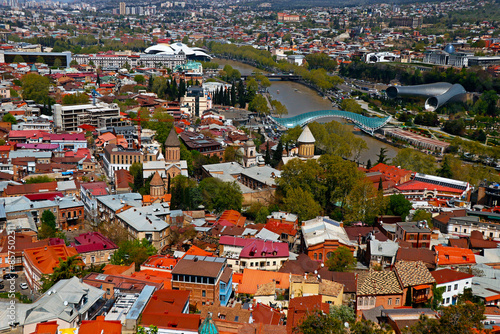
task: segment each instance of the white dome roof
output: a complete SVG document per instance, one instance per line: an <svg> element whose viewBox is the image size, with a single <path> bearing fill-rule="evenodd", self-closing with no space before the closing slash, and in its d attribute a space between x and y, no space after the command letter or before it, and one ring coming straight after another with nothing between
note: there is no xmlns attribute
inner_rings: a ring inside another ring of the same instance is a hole
<svg viewBox="0 0 500 334"><path fill-rule="evenodd" d="M311 131L307 125L306 126L299 137L297 141L300 143L306 143L304 144L311 143L315 143L315 139Z"/></svg>
<svg viewBox="0 0 500 334"><path fill-rule="evenodd" d="M146 54L164 54L173 55L183 53L187 56L191 56L202 57L212 58L206 52L206 51L201 48L197 47L193 48L190 47L185 44L178 42L180 43L174 43L169 45L165 44L160 44L147 48L145 51Z"/></svg>

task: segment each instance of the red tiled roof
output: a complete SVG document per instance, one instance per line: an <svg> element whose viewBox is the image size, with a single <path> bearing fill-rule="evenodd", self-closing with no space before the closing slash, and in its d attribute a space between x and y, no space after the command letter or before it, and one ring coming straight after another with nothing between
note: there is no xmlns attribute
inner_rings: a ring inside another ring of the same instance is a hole
<svg viewBox="0 0 500 334"><path fill-rule="evenodd" d="M31 333L34 334L57 334L58 332L58 325L57 321L49 321L51 322L39 323L36 326L35 332Z"/></svg>
<svg viewBox="0 0 500 334"><path fill-rule="evenodd" d="M283 223L277 220L271 219L266 223L265 228L268 230L280 235L283 233L293 236L297 235L297 231L292 224Z"/></svg>
<svg viewBox="0 0 500 334"><path fill-rule="evenodd" d="M436 261L437 265L441 265L442 266L447 265L451 265L476 264L474 253L469 249L454 247L439 246L435 246L434 248L436 252Z"/></svg>
<svg viewBox="0 0 500 334"><path fill-rule="evenodd" d="M120 320L105 320L105 316L99 316L94 320L83 320L80 325L79 332L87 334L100 334L104 333L109 334L121 334L122 325Z"/></svg>
<svg viewBox="0 0 500 334"><path fill-rule="evenodd" d="M291 333L296 326L300 324L303 319L309 314L315 311L322 311L326 314L330 313L329 312L329 304L325 303L322 303L322 295L313 295L315 296L300 297L291 299L289 305L287 316L287 332Z"/></svg>
<svg viewBox="0 0 500 334"><path fill-rule="evenodd" d="M143 316L146 314L158 314L156 315L182 313L185 307L189 300L190 292L191 291L181 290L161 289L156 291L150 299L143 312Z"/></svg>
<svg viewBox="0 0 500 334"><path fill-rule="evenodd" d="M373 172L379 172L383 174L388 178L397 183L400 183L401 178L407 175L413 173L409 170L407 170L393 166L388 165L381 163L379 163L373 167L368 171Z"/></svg>
<svg viewBox="0 0 500 334"><path fill-rule="evenodd" d="M118 246L98 232L87 232L89 233L80 234L75 240L77 244L73 245L78 252L79 253L84 253L108 249L117 249Z"/></svg>
<svg viewBox="0 0 500 334"><path fill-rule="evenodd" d="M255 323L258 323L272 325L276 325L280 324L280 321L283 316L280 312L264 304L258 303L252 311L252 317Z"/></svg>
<svg viewBox="0 0 500 334"><path fill-rule="evenodd" d="M440 269L442 270L438 270L431 272L431 274L434 278L436 280L436 284L441 284L456 281L474 277L474 275L469 274L457 271L450 269Z"/></svg>
<svg viewBox="0 0 500 334"><path fill-rule="evenodd" d="M240 293L255 294L257 290L260 285L274 281L276 282L276 289L288 289L290 285L290 274L277 272L256 270L250 269L244 269L243 275L237 273L233 274L233 280L236 282L241 280L241 284L239 284L237 288L237 292ZM241 279L238 277L242 275Z"/></svg>
<svg viewBox="0 0 500 334"><path fill-rule="evenodd" d="M53 268L57 267L61 261L65 261L67 258L78 254L75 248L64 245L56 245L54 246L50 246L28 249L24 250L24 257L28 259L42 274L49 274L53 273Z"/></svg>
<svg viewBox="0 0 500 334"><path fill-rule="evenodd" d="M395 187L397 189L401 191L418 190L422 190L422 191L426 189L439 191L442 192L456 193L460 194L464 191L459 189L438 185L421 181L411 180Z"/></svg>

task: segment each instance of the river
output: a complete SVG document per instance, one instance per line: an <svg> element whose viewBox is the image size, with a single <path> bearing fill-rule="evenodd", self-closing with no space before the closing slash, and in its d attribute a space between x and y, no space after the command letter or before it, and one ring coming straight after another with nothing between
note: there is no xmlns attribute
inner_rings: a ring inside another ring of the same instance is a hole
<svg viewBox="0 0 500 334"><path fill-rule="evenodd" d="M321 110L332 110L332 103L327 99L322 98L317 92L310 88L296 82L284 81L271 81L271 85L269 92L273 99L277 100L287 107L288 111L288 117L293 116L312 111ZM396 156L398 149L380 141L355 128L352 124L348 123L343 119L337 118L325 118L322 122L326 122L333 120L340 122L351 128L354 134L362 137L367 144L368 149L361 154L359 161L365 164L369 158L373 164L376 160L381 148L387 148L387 158L392 158ZM222 67L227 64L240 71L241 75L249 75L255 71L265 72L254 67L243 63L224 59L216 59L213 61L219 63Z"/></svg>

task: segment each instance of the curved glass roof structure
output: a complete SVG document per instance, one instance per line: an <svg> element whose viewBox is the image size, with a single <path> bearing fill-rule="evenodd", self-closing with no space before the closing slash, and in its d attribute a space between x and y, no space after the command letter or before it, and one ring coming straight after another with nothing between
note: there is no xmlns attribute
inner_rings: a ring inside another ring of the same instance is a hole
<svg viewBox="0 0 500 334"><path fill-rule="evenodd" d="M306 113L292 117L286 118L279 118L269 117L277 123L288 128L292 128L298 125L303 126L318 119L328 117L337 117L349 120L356 124L360 129L372 136L376 130L379 129L385 125L390 121L391 117L380 118L378 117L368 117L360 114L339 110L320 110Z"/></svg>

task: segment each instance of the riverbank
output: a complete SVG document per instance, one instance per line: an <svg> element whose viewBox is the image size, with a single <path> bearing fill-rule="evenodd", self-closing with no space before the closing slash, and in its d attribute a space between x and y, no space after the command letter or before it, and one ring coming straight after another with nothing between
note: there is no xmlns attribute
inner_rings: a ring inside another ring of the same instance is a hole
<svg viewBox="0 0 500 334"><path fill-rule="evenodd" d="M298 82L284 81L271 81L271 85L267 90L267 92L273 100L277 100L287 107L288 111L288 115L283 115L283 117L290 117L313 111L339 109L332 107L331 101L322 97L314 90ZM372 163L377 160L377 156L381 148L386 148L388 158L395 158L399 149L367 134L358 129L353 125L340 118L329 117L319 121L324 122L328 122L334 120L341 123L350 128L353 134L362 137L367 144L368 149L364 151L358 160L364 165L370 159ZM232 60L219 58L214 60L222 66L229 65L239 70L242 75L249 75L253 72L260 70L248 64Z"/></svg>

